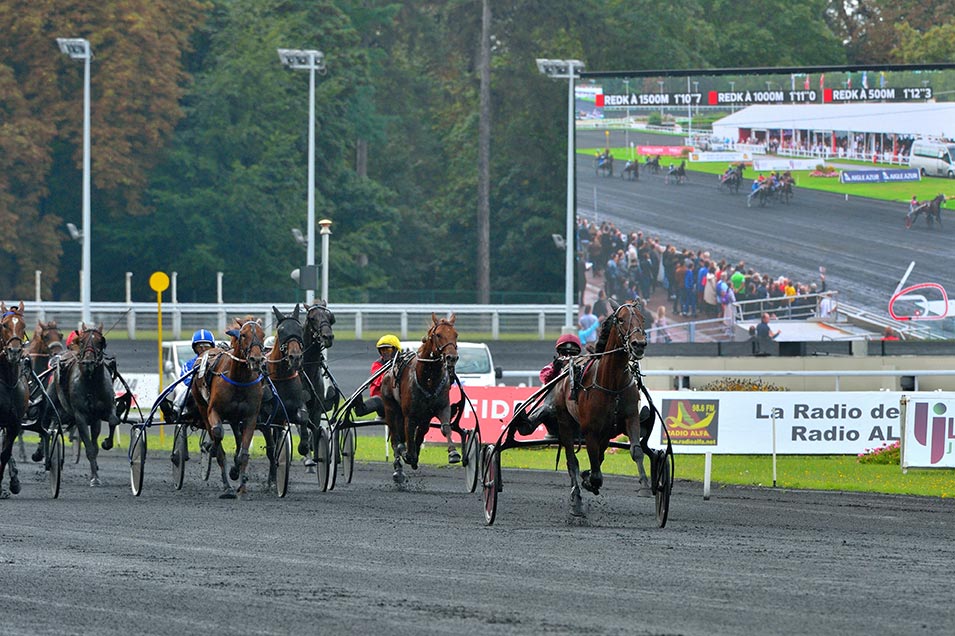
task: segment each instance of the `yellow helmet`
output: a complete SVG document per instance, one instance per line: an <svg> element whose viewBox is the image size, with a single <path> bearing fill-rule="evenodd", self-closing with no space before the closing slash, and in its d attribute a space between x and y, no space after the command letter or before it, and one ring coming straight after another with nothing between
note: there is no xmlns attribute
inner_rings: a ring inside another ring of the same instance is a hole
<svg viewBox="0 0 955 636"><path fill-rule="evenodd" d="M384 335L377 341L376 348L388 347L392 347L397 350L400 350L401 347L399 339L395 335L389 334Z"/></svg>

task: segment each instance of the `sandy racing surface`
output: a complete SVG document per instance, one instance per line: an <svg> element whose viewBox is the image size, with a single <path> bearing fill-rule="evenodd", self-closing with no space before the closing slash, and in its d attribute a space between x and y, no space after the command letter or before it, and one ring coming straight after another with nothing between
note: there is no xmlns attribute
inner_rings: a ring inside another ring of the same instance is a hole
<svg viewBox="0 0 955 636"><path fill-rule="evenodd" d="M635 497L632 478L609 476L600 498L585 493L590 512L586 521L570 520L566 473L508 470L504 453L504 481L495 526L484 526L480 493L466 494L462 469L423 467L401 491L391 483L388 464L356 464L354 481L324 494L298 464L286 500L263 491L264 462L253 460L253 494L242 500L218 500L214 481L200 482L197 465L190 465L183 492L172 490L168 458L159 450L149 455L143 496L131 496L124 450L101 454L102 488L88 487L85 464L66 466L60 500L51 500L44 477L32 465L22 466L23 492L0 503L0 569L3 634L226 634L350 633L411 634L936 634L955 633L955 606L952 602L955 556L955 502L924 498L805 492L750 488L715 488L711 501L703 502L701 484L677 481L666 529L656 528L652 499Z"/></svg>

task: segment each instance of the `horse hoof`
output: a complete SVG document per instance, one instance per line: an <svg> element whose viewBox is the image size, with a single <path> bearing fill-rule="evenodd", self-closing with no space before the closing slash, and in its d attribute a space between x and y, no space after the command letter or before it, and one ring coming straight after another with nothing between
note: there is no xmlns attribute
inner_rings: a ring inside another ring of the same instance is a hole
<svg viewBox="0 0 955 636"><path fill-rule="evenodd" d="M41 449L36 449L31 456L32 461L36 463L40 462L44 459L44 455Z"/></svg>
<svg viewBox="0 0 955 636"><path fill-rule="evenodd" d="M112 449L113 445L113 440L110 438L105 438L101 444L102 449L107 451Z"/></svg>
<svg viewBox="0 0 955 636"><path fill-rule="evenodd" d="M639 478L639 485L637 491L637 496L642 497L648 498L653 496L652 490L649 481L645 478Z"/></svg>
<svg viewBox="0 0 955 636"><path fill-rule="evenodd" d="M15 495L19 494L21 490L21 485L19 479L12 476L9 483L9 489L11 494Z"/></svg>
<svg viewBox="0 0 955 636"><path fill-rule="evenodd" d="M395 471L393 474L393 479L396 484L401 484L405 482L406 478L402 471Z"/></svg>
<svg viewBox="0 0 955 636"><path fill-rule="evenodd" d="M240 473L240 469L236 466L232 466L229 471L229 477L234 481L239 479Z"/></svg>
<svg viewBox="0 0 955 636"><path fill-rule="evenodd" d="M99 487L101 484L100 479L97 477L92 477L90 481L90 486L93 487Z"/></svg>
<svg viewBox="0 0 955 636"><path fill-rule="evenodd" d="M308 456L309 452L309 445L307 440L303 439L299 443L297 448L299 455L304 456Z"/></svg>
<svg viewBox="0 0 955 636"><path fill-rule="evenodd" d="M457 450L448 450L448 463L453 464L460 463L462 458L460 454Z"/></svg>
<svg viewBox="0 0 955 636"><path fill-rule="evenodd" d="M235 490L230 488L219 495L219 499L236 499L237 496Z"/></svg>
<svg viewBox="0 0 955 636"><path fill-rule="evenodd" d="M250 492L246 484L242 484L236 491L238 495L246 495Z"/></svg>
<svg viewBox="0 0 955 636"><path fill-rule="evenodd" d="M5 490L0 490L0 500L4 499L8 499L11 496L9 491Z"/></svg>

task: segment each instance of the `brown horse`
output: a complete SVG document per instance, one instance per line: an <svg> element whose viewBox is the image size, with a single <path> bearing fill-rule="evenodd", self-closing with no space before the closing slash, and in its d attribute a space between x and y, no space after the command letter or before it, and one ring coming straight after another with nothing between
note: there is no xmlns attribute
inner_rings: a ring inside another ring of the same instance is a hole
<svg viewBox="0 0 955 636"><path fill-rule="evenodd" d="M51 356L64 352L65 346L62 333L58 329L56 321L51 320L45 323L38 320L33 336L29 344L28 353L34 372L38 375L47 370Z"/></svg>
<svg viewBox="0 0 955 636"><path fill-rule="evenodd" d="M597 495L603 481L601 466L610 441L621 434L628 435L631 457L638 466L641 485L649 485L642 462L644 452L649 450L641 440L639 362L643 357L647 343L643 313L638 303L628 303L618 307L603 323L595 354L584 358L589 359L578 381L573 371L555 385L555 401L560 443L566 453L567 467L571 480L571 513L576 516L584 516L580 485ZM590 462L590 470L581 473L574 448L580 438L585 442Z"/></svg>
<svg viewBox="0 0 955 636"><path fill-rule="evenodd" d="M439 319L432 313L432 324L417 352L409 352L396 358L391 371L383 377L381 394L392 447L395 454L393 478L397 484L405 480L402 465L402 460L416 470L421 446L433 418L437 417L448 443L449 464L462 460L451 439L449 391L454 377L454 368L458 359L457 344L458 335L454 325L456 316Z"/></svg>
<svg viewBox="0 0 955 636"><path fill-rule="evenodd" d="M228 480L240 480L239 493L247 492L247 469L251 442L256 426L263 395L264 331L260 320L249 316L235 319L235 327L225 332L232 338L230 351L213 348L203 353L195 364L196 372L190 387L199 411L200 419L213 443L210 453L215 455L220 466L223 491L221 498L236 498L236 491ZM227 477L225 467L225 455L222 443L224 435L223 422L228 422L232 428L236 443L234 462Z"/></svg>
<svg viewBox="0 0 955 636"><path fill-rule="evenodd" d="M0 428L4 433L2 447L0 451L0 483L1 485L8 463L10 467L9 489L11 494L18 494L21 488L15 461L12 456L12 452L14 441L20 433L29 398L27 375L30 367L23 360L24 343L26 339L26 323L23 316L24 307L22 300L16 308L8 309L4 303L0 303L0 382ZM0 499L9 496L5 491L0 491Z"/></svg>
<svg viewBox="0 0 955 636"><path fill-rule="evenodd" d="M75 425L90 465L90 486L100 486L97 458L98 454L97 441L100 433L102 421L109 421L109 432L103 443L104 450L111 449L113 434L119 423L113 386L114 361L106 357L105 351L107 343L100 324L93 328L82 324L74 343L77 351L69 351L58 358L54 371L52 399L67 425Z"/></svg>

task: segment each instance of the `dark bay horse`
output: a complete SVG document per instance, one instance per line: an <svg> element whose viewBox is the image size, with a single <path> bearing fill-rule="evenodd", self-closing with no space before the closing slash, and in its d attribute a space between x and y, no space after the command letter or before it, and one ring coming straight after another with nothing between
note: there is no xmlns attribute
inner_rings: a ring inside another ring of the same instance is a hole
<svg viewBox="0 0 955 636"><path fill-rule="evenodd" d="M311 305L305 305L306 316L303 331L304 345L302 366L310 391L307 404L308 410L308 419L313 427L319 426L326 413L333 409L337 400L337 394L333 386L326 392L325 381L325 351L333 345L335 317L332 311L328 308L325 299ZM299 455L307 456L311 448L310 437L299 427L300 437L298 448ZM313 433L312 438L318 439Z"/></svg>
<svg viewBox="0 0 955 636"><path fill-rule="evenodd" d="M941 206L949 198L943 194L939 194L931 200L927 201L919 201L914 207L906 216L905 221L906 228L910 228L915 222L920 214L925 213L927 226L931 229L936 222L940 230L942 228L941 215Z"/></svg>
<svg viewBox="0 0 955 636"><path fill-rule="evenodd" d="M17 468L12 456L14 441L20 434L29 399L28 379L29 365L23 357L24 345L26 338L26 323L23 316L24 307L22 300L16 308L9 309L0 302L0 342L3 346L0 350L0 429L4 432L2 448L0 446L0 484L2 484L8 463L10 467L9 492L17 495L21 489ZM9 495L4 491L0 491L0 499Z"/></svg>
<svg viewBox="0 0 955 636"><path fill-rule="evenodd" d="M190 389L198 407L200 418L213 445L209 453L216 456L221 472L223 491L221 498L236 498L236 491L229 482L229 478L240 481L239 493L247 492L247 468L249 460L249 451L263 397L264 333L260 320L249 316L235 319L235 327L225 332L232 338L230 350L210 349L203 353L195 364L196 371ZM225 466L225 455L222 443L224 435L223 422L228 422L232 428L236 443L234 462L227 478Z"/></svg>
<svg viewBox="0 0 955 636"><path fill-rule="evenodd" d="M603 323L595 354L584 358L590 358L574 388L574 377L571 373L556 385L556 411L559 429L559 441L566 454L567 468L571 481L571 513L576 516L584 515L580 486L598 495L603 482L601 467L610 440L624 433L629 439L631 457L638 467L641 485L649 485L642 462L643 454L652 452L642 439L640 413L639 362L643 357L647 343L643 313L638 302L620 305ZM574 447L580 437L585 443L590 462L590 470L581 473Z"/></svg>
<svg viewBox="0 0 955 636"><path fill-rule="evenodd" d="M292 313L286 316L273 305L272 310L276 320L276 341L265 360L266 372L278 398L269 406L263 403L263 407L271 408L273 415L270 422L274 425L297 424L300 434L311 427L306 404L311 394L302 370L304 345L303 326L299 320L300 306L296 304ZM275 467L274 458L276 437L272 428L263 426L261 430L266 440L267 454L270 460L269 483L270 488L275 482Z"/></svg>
<svg viewBox="0 0 955 636"><path fill-rule="evenodd" d="M636 161L627 161L621 173L621 177L625 179L634 180L639 180L639 163Z"/></svg>
<svg viewBox="0 0 955 636"><path fill-rule="evenodd" d="M382 381L381 393L391 444L395 454L393 478L397 484L405 480L402 465L402 460L416 470L421 446L433 418L437 417L448 443L449 463L459 462L461 458L450 437L450 390L458 357L457 344L458 335L454 325L456 316L445 319L432 314L432 323L417 352L409 352L396 358L391 371L385 374Z"/></svg>
<svg viewBox="0 0 955 636"><path fill-rule="evenodd" d="M69 351L58 358L54 371L53 388L53 401L65 424L75 426L85 449L91 472L90 486L99 486L97 457L98 453L97 441L101 430L101 421L109 422L109 432L103 443L103 448L108 451L112 446L113 434L119 423L113 386L112 360L107 360L105 352L107 342L102 330L102 323L93 328L82 324L76 339L77 351Z"/></svg>

